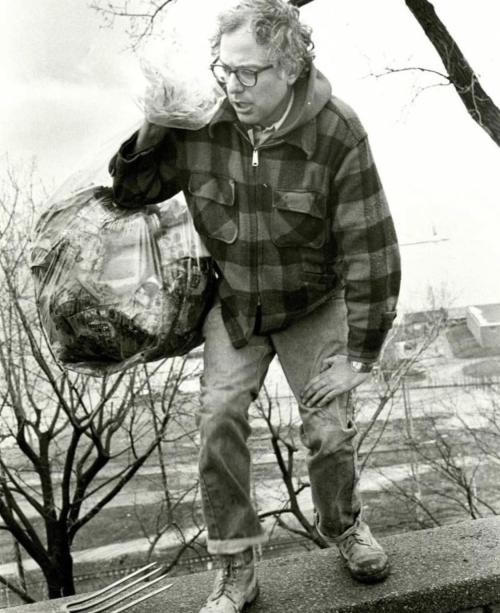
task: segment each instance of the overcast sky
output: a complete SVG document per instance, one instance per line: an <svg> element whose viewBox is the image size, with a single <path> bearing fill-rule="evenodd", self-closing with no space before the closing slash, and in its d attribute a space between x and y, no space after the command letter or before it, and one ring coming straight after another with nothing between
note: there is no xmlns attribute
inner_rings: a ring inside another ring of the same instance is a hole
<svg viewBox="0 0 500 613"><path fill-rule="evenodd" d="M420 72L404 73L378 78L371 76L388 68L415 66L442 70L438 57L402 0L316 0L302 10L303 19L313 27L319 68L330 78L335 94L353 106L366 126L403 246L403 306L411 310L425 306L429 285L438 297L444 293L446 302L455 305L500 301L499 265L500 261L500 210L499 185L500 150L469 117L451 87L439 87L420 91L437 80ZM98 152L109 154L142 115L136 100L143 88L138 58L125 49L128 40L119 23L112 30L103 28L103 20L82 0L3 0L0 30L2 89L0 100L1 151L19 165L36 156L40 174L49 186L56 186ZM500 21L499 0L434 0L434 6L480 76L481 83L500 106L500 40L497 32ZM189 44L197 49L210 21L207 9L217 5L219 1L179 0L176 15L179 33L196 30ZM449 240L412 246L407 243L437 239Z"/></svg>

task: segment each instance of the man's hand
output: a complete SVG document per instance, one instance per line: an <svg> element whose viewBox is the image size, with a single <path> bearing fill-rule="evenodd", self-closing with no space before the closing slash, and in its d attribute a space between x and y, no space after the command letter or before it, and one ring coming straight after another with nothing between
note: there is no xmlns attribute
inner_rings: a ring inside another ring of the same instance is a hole
<svg viewBox="0 0 500 613"><path fill-rule="evenodd" d="M312 378L305 386L301 396L301 401L308 406L314 406L321 407L325 406L337 396L354 388L366 380L370 375L370 373L355 373L352 369L347 356L338 355L327 358L323 361L322 370L320 374Z"/></svg>

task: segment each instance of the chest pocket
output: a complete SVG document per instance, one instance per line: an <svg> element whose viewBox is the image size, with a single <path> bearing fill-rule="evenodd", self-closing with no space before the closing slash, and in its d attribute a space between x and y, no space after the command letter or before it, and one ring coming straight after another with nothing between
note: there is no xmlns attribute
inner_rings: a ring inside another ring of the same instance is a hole
<svg viewBox="0 0 500 613"><path fill-rule="evenodd" d="M233 180L222 177L217 177L203 173L193 173L190 177L188 189L189 193L188 197L191 204L191 211L195 227L201 236L215 239L230 244L236 241L238 234L238 219L235 204L235 184Z"/></svg>
<svg viewBox="0 0 500 613"><path fill-rule="evenodd" d="M290 191L276 190L273 194L273 203L271 223L271 233L274 244L280 247L294 247L303 246L318 249L324 245L328 235L326 208L326 198L318 192L302 191Z"/></svg>

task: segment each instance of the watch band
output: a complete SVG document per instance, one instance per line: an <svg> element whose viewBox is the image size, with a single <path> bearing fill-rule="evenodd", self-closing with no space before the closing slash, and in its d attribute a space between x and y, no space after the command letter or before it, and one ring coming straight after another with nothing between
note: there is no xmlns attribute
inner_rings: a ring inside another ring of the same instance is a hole
<svg viewBox="0 0 500 613"><path fill-rule="evenodd" d="M372 371L373 365L373 364L361 362L362 361L353 360L349 360L349 363L353 372L358 373L368 373Z"/></svg>

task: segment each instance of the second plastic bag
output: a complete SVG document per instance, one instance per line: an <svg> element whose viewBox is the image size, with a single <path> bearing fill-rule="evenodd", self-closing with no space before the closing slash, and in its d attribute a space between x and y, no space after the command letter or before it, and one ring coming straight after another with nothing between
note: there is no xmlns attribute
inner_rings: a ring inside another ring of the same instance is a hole
<svg viewBox="0 0 500 613"><path fill-rule="evenodd" d="M117 372L138 363L185 354L202 342L201 329L204 317L211 304L215 285L211 260L207 255L194 229L182 196L160 204L133 211L115 207L110 188L90 187L52 205L41 217L36 228L31 258L31 267L35 279L37 303L42 323L52 350L57 360L64 366L83 373L101 375Z"/></svg>

